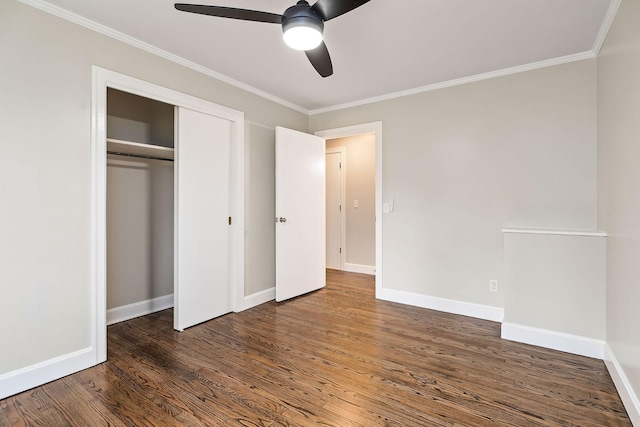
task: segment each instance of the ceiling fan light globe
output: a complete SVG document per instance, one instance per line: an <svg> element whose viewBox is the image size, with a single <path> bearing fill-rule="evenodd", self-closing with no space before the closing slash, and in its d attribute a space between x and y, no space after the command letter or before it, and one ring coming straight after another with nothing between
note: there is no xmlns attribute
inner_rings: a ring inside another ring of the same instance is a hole
<svg viewBox="0 0 640 427"><path fill-rule="evenodd" d="M284 32L283 37L286 44L290 47L297 50L310 50L319 46L323 39L322 33L317 28L301 25L303 26L294 26L289 28Z"/></svg>

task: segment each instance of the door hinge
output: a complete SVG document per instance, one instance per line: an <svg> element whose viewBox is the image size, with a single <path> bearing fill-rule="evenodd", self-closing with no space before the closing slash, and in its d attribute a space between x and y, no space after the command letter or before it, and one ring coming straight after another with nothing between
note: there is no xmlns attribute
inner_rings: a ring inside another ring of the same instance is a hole
<svg viewBox="0 0 640 427"><path fill-rule="evenodd" d="M342 167L342 163L340 161L339 163L339 169L343 168Z"/></svg>
<svg viewBox="0 0 640 427"><path fill-rule="evenodd" d="M341 255L342 251L342 248L339 248L339 252Z"/></svg>
<svg viewBox="0 0 640 427"><path fill-rule="evenodd" d="M228 224L231 225L232 223L232 218L230 215L228 218Z"/></svg>
<svg viewBox="0 0 640 427"><path fill-rule="evenodd" d="M341 213L342 209L342 207L340 204L339 206L339 210Z"/></svg>

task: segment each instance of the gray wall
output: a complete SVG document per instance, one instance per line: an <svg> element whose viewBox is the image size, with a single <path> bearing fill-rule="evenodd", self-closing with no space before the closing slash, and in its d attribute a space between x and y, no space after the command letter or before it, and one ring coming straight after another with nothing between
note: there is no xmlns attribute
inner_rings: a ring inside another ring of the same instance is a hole
<svg viewBox="0 0 640 427"><path fill-rule="evenodd" d="M308 116L262 98L13 0L0 1L0 92L3 98L0 106L0 188L0 284L4 296L0 301L0 334L9 345L0 346L0 375L89 347L91 335L90 326L91 241L90 237L91 199L90 149L91 131L91 66L96 65L242 111L248 120L271 128L278 125L304 131L308 128Z"/></svg>
<svg viewBox="0 0 640 427"><path fill-rule="evenodd" d="M383 287L392 289L497 307L503 307L503 294L489 292L489 280L503 278L503 237L501 230L505 225L568 228L595 228L596 222L596 60L586 60L347 109L310 116L310 130L315 131L383 120L382 173L383 200L395 198L395 212L383 215Z"/></svg>
<svg viewBox="0 0 640 427"><path fill-rule="evenodd" d="M346 147L345 201L346 219L346 252L345 263L375 267L375 136L371 134L326 140L326 148ZM359 204L358 208L354 208L354 200L358 200Z"/></svg>
<svg viewBox="0 0 640 427"><path fill-rule="evenodd" d="M624 372L637 399L640 394L640 312L638 306L640 299L640 264L637 259L640 252L640 32L640 2L623 0L619 11L598 58L598 174L599 194L598 215L599 227L608 232L607 251L607 343Z"/></svg>

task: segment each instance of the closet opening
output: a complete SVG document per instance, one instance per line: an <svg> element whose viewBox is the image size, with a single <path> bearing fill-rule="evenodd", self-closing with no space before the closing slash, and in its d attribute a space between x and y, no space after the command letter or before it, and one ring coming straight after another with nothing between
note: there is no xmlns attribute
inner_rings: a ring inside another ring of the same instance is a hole
<svg viewBox="0 0 640 427"><path fill-rule="evenodd" d="M107 325L109 325L173 307L174 299L174 106L155 100L114 89L107 88L106 143L106 247L106 293Z"/></svg>
<svg viewBox="0 0 640 427"><path fill-rule="evenodd" d="M107 325L173 307L173 329L179 331L244 307L244 113L211 102L93 65L92 69L91 206L92 273L91 278L91 351L87 353L87 367L107 361Z"/></svg>

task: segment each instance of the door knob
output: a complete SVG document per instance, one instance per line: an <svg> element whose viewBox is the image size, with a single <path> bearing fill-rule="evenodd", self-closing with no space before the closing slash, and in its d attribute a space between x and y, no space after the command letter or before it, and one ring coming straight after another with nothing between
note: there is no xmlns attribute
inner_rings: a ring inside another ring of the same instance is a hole
<svg viewBox="0 0 640 427"><path fill-rule="evenodd" d="M287 221L286 218L282 217L280 217L279 220L281 223L285 223Z"/></svg>

